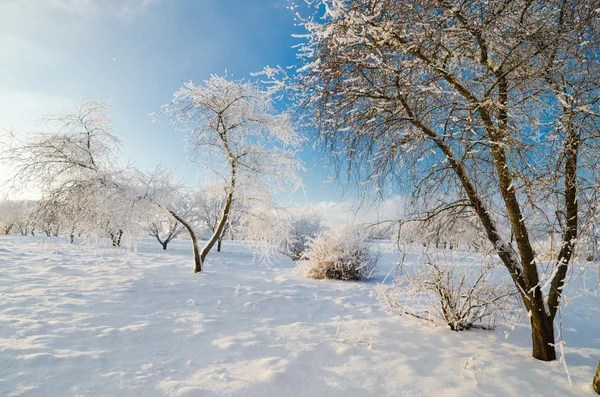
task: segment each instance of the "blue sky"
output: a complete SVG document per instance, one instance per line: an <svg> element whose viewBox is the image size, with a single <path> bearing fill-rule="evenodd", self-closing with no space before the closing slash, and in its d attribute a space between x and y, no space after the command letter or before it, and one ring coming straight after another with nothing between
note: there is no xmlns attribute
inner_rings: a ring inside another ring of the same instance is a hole
<svg viewBox="0 0 600 397"><path fill-rule="evenodd" d="M153 123L148 115L170 100L174 91L188 80L199 82L213 74L228 74L234 78L247 78L267 65L287 65L295 63L295 50L291 47L298 41L290 36L300 30L295 25L293 12L286 8L287 0L2 0L0 6L0 127L31 130L33 121L44 114L69 109L78 99L112 101L112 107L110 111L124 144L122 157L133 161L141 169L152 169L161 162L164 167L173 169L190 184L195 182L197 167L186 160L182 135L163 123ZM306 177L307 197L295 196L301 201L332 200L340 196L332 186L322 183L326 178L318 169ZM316 158L306 151L303 156L310 166Z"/></svg>
<svg viewBox="0 0 600 397"><path fill-rule="evenodd" d="M112 101L111 114L124 145L122 155L124 161L131 160L141 169L152 169L159 164L173 170L190 185L195 184L198 167L187 162L182 134L163 123L153 123L149 115L171 100L173 92L190 79L198 83L213 74L228 74L234 78L250 78L250 73L262 70L264 66L289 65L295 63L295 50L291 47L299 42L290 35L301 32L295 25L293 12L287 9L287 0L0 0L0 127L28 131L40 116L72 109L73 103L83 100ZM305 178L306 196L297 193L293 199L299 204L311 203L320 208L331 223L345 223L353 201L351 197L341 197L341 191L327 181L326 173L315 164L319 156L306 149L302 156L310 170ZM381 204L381 212L392 216L397 211L397 197ZM381 216L363 208L363 219ZM0 174L8 171L0 165Z"/></svg>

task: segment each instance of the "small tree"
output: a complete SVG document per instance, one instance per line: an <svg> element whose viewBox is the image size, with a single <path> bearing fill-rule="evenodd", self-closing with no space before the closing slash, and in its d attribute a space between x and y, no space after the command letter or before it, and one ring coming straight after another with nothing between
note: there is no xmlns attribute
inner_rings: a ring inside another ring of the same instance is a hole
<svg viewBox="0 0 600 397"><path fill-rule="evenodd" d="M10 234L13 229L18 223L23 214L22 207L19 202L11 200L2 200L0 203L0 233L6 235Z"/></svg>
<svg viewBox="0 0 600 397"><path fill-rule="evenodd" d="M174 94L173 101L161 109L176 127L187 134L187 141L191 159L213 172L225 185L223 202L218 222L211 236L202 249L195 263L194 272L200 272L207 255L222 235L230 218L234 199L252 208L259 201L271 203L270 194L287 187L294 189L301 184L297 172L300 166L294 156L295 151L300 143L300 138L291 125L289 114L276 112L273 106L273 92L264 91L255 83L240 81L230 81L223 77L213 76L200 87L190 82Z"/></svg>
<svg viewBox="0 0 600 397"><path fill-rule="evenodd" d="M168 219L153 221L150 226L150 231L151 235L155 237L162 246L165 251L169 243L169 242L176 238L183 232L185 228L180 222L173 218L172 219Z"/></svg>

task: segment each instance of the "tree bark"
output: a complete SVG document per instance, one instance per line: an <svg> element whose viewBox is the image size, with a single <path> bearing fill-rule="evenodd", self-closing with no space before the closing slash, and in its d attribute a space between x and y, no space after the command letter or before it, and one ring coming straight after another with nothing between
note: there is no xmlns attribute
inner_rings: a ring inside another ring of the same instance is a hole
<svg viewBox="0 0 600 397"><path fill-rule="evenodd" d="M120 228L116 234L111 234L112 243L113 247L120 247L123 232Z"/></svg>
<svg viewBox="0 0 600 397"><path fill-rule="evenodd" d="M206 257L214 245L222 236L227 223L233 199L233 195L235 190L236 184L237 163L234 159L231 163L231 183L229 192L226 198L225 204L223 208L221 218L217 226L209 240L204 246L200 254L200 259L203 264ZM227 149L231 156L234 157L229 149L226 139L224 142Z"/></svg>
<svg viewBox="0 0 600 397"><path fill-rule="evenodd" d="M593 386L595 391L600 395L600 361L599 361L595 376L594 375Z"/></svg>
<svg viewBox="0 0 600 397"><path fill-rule="evenodd" d="M533 313L530 317L530 321L532 332L532 354L534 358L543 361L552 361L556 359L554 332L554 326L552 318L546 315L544 311L538 311L537 315Z"/></svg>
<svg viewBox="0 0 600 397"><path fill-rule="evenodd" d="M171 210L167 210L175 219L181 223L188 232L192 243L193 252L194 256L194 273L201 272L203 267L203 262L201 259L198 248L197 239L194 231L190 224L189 224L172 211Z"/></svg>
<svg viewBox="0 0 600 397"><path fill-rule="evenodd" d="M233 199L233 189L227 196L225 204L223 208L222 215L218 225L216 229L210 238L204 246L200 254L200 259L203 264L206 257L214 245L220 238L223 233L224 228L228 219L229 214L231 206Z"/></svg>

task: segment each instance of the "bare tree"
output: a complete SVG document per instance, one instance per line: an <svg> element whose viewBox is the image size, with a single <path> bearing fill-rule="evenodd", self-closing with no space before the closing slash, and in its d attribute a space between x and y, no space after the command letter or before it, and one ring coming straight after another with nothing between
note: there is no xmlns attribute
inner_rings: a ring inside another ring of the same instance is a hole
<svg viewBox="0 0 600 397"><path fill-rule="evenodd" d="M349 0L314 1L316 16L303 20L307 32L300 50L301 65L289 82L304 115L318 131L324 146L336 161L342 176L356 177L361 186L384 192L388 186L401 188L401 181L416 201L427 207L429 197L444 197L437 213L462 205L474 211L497 255L510 274L530 317L534 357L543 361L555 360L554 319L559 308L566 275L580 232L589 224L598 204L597 189L598 183L600 48L597 1L541 1ZM560 232L563 241L553 263L537 260L531 230L542 223Z"/></svg>
<svg viewBox="0 0 600 397"><path fill-rule="evenodd" d="M150 228L150 232L157 240L162 246L165 251L169 243L169 242L178 237L184 230L184 226L180 222L175 219L169 219L167 220L158 220L151 223Z"/></svg>
<svg viewBox="0 0 600 397"><path fill-rule="evenodd" d="M187 134L187 140L192 159L213 172L225 186L225 193L218 223L211 236L202 249L193 272L200 272L207 255L222 235L229 219L234 200L254 205L258 201L271 203L270 196L271 192L290 187L294 189L301 184L297 172L299 164L293 155L301 140L291 124L289 114L276 112L273 106L273 93L262 89L255 83L240 81L230 81L223 77L213 76L200 87L190 82L174 94L173 101L161 109L176 127Z"/></svg>

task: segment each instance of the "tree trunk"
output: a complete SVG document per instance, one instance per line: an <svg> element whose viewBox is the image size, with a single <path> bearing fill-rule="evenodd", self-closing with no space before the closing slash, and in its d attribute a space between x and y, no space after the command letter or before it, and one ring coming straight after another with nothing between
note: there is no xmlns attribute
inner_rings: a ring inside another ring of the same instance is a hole
<svg viewBox="0 0 600 397"><path fill-rule="evenodd" d="M222 235L218 240L217 245L217 252L221 252L221 249L223 237Z"/></svg>
<svg viewBox="0 0 600 397"><path fill-rule="evenodd" d="M599 361L595 376L594 375L593 385L594 389L596 392L596 393L600 394L600 361Z"/></svg>
<svg viewBox="0 0 600 397"><path fill-rule="evenodd" d="M200 258L203 264L206 257L214 245L221 237L227 221L233 199L233 194L231 191L227 196L225 204L222 213L221 218L217 227L210 238L204 246L200 254Z"/></svg>
<svg viewBox="0 0 600 397"><path fill-rule="evenodd" d="M190 225L171 210L167 210L175 219L181 223L188 232L192 243L193 252L194 256L194 274L202 271L202 267L203 262L201 259L198 248L197 239L195 233Z"/></svg>
<svg viewBox="0 0 600 397"><path fill-rule="evenodd" d="M119 229L119 230L116 234L112 234L111 232L111 238L113 247L120 247L122 235L123 235L123 231Z"/></svg>
<svg viewBox="0 0 600 397"><path fill-rule="evenodd" d="M554 332L554 327L553 320L545 314L537 312L539 313L537 315L533 314L530 317L530 321L532 332L532 354L534 358L543 361L552 361L556 359Z"/></svg>
<svg viewBox="0 0 600 397"><path fill-rule="evenodd" d="M169 241L167 240L165 240L165 241L161 243L161 244L163 248L163 250L167 250L167 246Z"/></svg>

